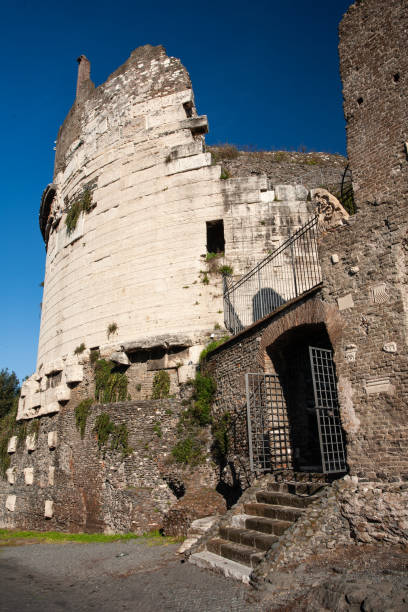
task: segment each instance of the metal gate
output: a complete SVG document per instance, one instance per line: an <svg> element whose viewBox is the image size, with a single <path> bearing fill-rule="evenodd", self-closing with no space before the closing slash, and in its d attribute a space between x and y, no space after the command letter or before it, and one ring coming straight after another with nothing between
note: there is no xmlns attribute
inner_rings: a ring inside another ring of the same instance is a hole
<svg viewBox="0 0 408 612"><path fill-rule="evenodd" d="M279 379L276 374L254 373L245 374L246 390L248 439L251 472L261 472L292 468L293 466L289 423L286 402ZM346 471L346 460L340 416L335 373L331 350L309 347L309 351L322 463L323 473L338 473Z"/></svg>
<svg viewBox="0 0 408 612"><path fill-rule="evenodd" d="M346 460L340 416L334 365L331 350L313 347L309 347L315 402L321 451L323 473L337 473L346 471Z"/></svg>
<svg viewBox="0 0 408 612"><path fill-rule="evenodd" d="M254 373L245 374L246 389L248 437L250 464L251 471L256 472L290 468L292 464L291 447L289 433L289 424L287 414L286 404L278 376L274 374Z"/></svg>

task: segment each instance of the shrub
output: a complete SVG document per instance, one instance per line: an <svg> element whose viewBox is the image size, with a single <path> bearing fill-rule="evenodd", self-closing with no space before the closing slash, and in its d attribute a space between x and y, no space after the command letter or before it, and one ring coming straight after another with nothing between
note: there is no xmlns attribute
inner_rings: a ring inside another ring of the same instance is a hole
<svg viewBox="0 0 408 612"><path fill-rule="evenodd" d="M212 432L213 440L212 451L215 461L221 465L225 465L227 461L227 457L229 449L229 443L228 432L231 422L231 415L227 412L224 413L212 426Z"/></svg>
<svg viewBox="0 0 408 612"><path fill-rule="evenodd" d="M109 324L107 328L107 338L109 339L111 335L115 334L117 332L118 328L118 326L116 322L113 322Z"/></svg>
<svg viewBox="0 0 408 612"><path fill-rule="evenodd" d="M84 437L88 415L93 402L93 401L90 397L80 402L75 408L75 412L76 426L80 433L82 440Z"/></svg>
<svg viewBox="0 0 408 612"><path fill-rule="evenodd" d="M127 398L127 392L128 380L125 372L121 371L120 367L113 363L100 358L95 365L95 400L96 400L102 403L112 403L120 401L125 401Z"/></svg>
<svg viewBox="0 0 408 612"><path fill-rule="evenodd" d="M226 180L230 178L231 175L230 174L225 168L222 168L221 171L220 179L222 180Z"/></svg>
<svg viewBox="0 0 408 612"><path fill-rule="evenodd" d="M159 370L155 375L153 380L152 393L152 399L163 399L169 397L170 385L170 377L168 373L164 370Z"/></svg>
<svg viewBox="0 0 408 612"><path fill-rule="evenodd" d="M233 269L231 266L227 265L224 265L220 267L219 266L218 271L219 273L224 276L231 276L233 273Z"/></svg>
<svg viewBox="0 0 408 612"><path fill-rule="evenodd" d="M75 348L74 353L76 355L82 354L85 351L86 347L84 343L82 342L80 345Z"/></svg>
<svg viewBox="0 0 408 612"><path fill-rule="evenodd" d="M200 363L205 359L209 352L213 351L214 350L219 346L221 345L229 339L229 335L226 335L221 338L220 339L211 341L205 348L201 351L199 359Z"/></svg>
<svg viewBox="0 0 408 612"><path fill-rule="evenodd" d="M173 457L176 461L178 463L188 464L194 466L201 464L205 460L202 451L202 447L198 440L197 440L192 437L187 437L178 442L174 447L171 452Z"/></svg>
<svg viewBox="0 0 408 612"><path fill-rule="evenodd" d="M89 213L92 208L92 193L89 187L85 187L80 197L73 202L70 206L67 211L67 215L65 220L68 236L75 230L79 218L82 213Z"/></svg>

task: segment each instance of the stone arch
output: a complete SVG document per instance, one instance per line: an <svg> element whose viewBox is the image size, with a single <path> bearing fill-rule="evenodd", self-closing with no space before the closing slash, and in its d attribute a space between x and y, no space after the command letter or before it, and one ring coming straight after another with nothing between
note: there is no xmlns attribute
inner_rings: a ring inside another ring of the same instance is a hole
<svg viewBox="0 0 408 612"><path fill-rule="evenodd" d="M300 326L314 324L324 324L335 352L343 333L344 321L336 306L324 302L318 298L314 298L306 301L285 312L270 323L261 336L257 358L257 362L261 368L265 368L267 354L266 353L267 348L273 344L281 335L290 330Z"/></svg>

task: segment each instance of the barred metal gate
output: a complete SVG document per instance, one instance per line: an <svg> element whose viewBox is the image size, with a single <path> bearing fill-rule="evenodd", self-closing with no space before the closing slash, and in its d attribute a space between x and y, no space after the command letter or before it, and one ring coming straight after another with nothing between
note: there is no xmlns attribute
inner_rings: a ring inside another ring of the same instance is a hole
<svg viewBox="0 0 408 612"><path fill-rule="evenodd" d="M249 373L245 374L246 388L248 437L250 464L251 472L268 471L278 469L290 468L292 464L289 431L289 424L287 415L286 404L278 376L273 374L255 373Z"/></svg>
<svg viewBox="0 0 408 612"><path fill-rule="evenodd" d="M251 471L261 472L292 468L293 466L289 423L286 403L279 378L276 374L254 373L245 374L246 390L248 438L250 465ZM340 417L335 373L331 350L309 347L310 360L312 375L323 473L338 473L346 471L346 461Z"/></svg>
<svg viewBox="0 0 408 612"><path fill-rule="evenodd" d="M323 473L337 473L346 471L346 461L338 401L336 380L333 359L331 350L313 347L309 347L310 360L312 372L315 402L322 459Z"/></svg>

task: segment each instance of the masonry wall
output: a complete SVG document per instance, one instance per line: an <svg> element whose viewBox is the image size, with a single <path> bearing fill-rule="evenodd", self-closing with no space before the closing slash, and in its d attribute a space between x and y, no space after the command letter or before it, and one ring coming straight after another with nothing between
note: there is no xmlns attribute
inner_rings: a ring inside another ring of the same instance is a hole
<svg viewBox="0 0 408 612"><path fill-rule="evenodd" d="M167 56L164 48L147 45L134 51L126 63L96 89L81 71L77 98L59 133L53 182L44 193L41 211L41 223L47 247L47 253L37 370L56 359L70 354L84 342L87 348L108 347L114 350L127 342L137 342L160 335L183 334L192 346L205 344L205 335L222 323L221 276L216 269L223 264L231 266L238 277L310 217L306 188L280 190L264 176L221 179L221 165L212 165L211 156L204 148L204 135L208 129L207 117L197 117L189 76L179 60ZM207 243L206 222L215 220L224 221L225 253L217 259L215 269L206 263ZM66 222L69 209L88 191L92 199L88 211L80 214L75 229L68 234ZM108 328L113 322L116 331L109 335ZM81 57L80 69L86 59Z"/></svg>
<svg viewBox="0 0 408 612"><path fill-rule="evenodd" d="M375 0L365 0L351 5L339 26L340 42L339 46L341 79L343 83L344 111L347 124L347 151L353 175L354 192L358 205L368 202L374 205L386 202L395 202L408 196L408 181L407 144L408 138L408 59L406 51L406 36L408 25L408 7L405 0L389 0L382 2Z"/></svg>
<svg viewBox="0 0 408 612"><path fill-rule="evenodd" d="M164 516L177 499L171 487L172 483L187 490L202 487L215 488L218 476L209 462L189 470L172 461L171 450L178 439L177 424L182 405L179 400L148 400L93 406L88 418L83 440L75 424L75 411L69 405L58 414L41 418L34 450L27 451L24 437L21 445L11 456L12 482L0 478L0 523L1 527L78 532L127 532L144 533L162 526ZM124 459L120 451L111 451L109 441L105 453L98 448L94 427L97 416L104 411L117 424L126 424L129 434L128 443L133 452ZM44 515L47 501L52 503L52 515L48 519ZM53 432L55 447L49 448L49 432ZM7 509L12 501L15 510Z"/></svg>

